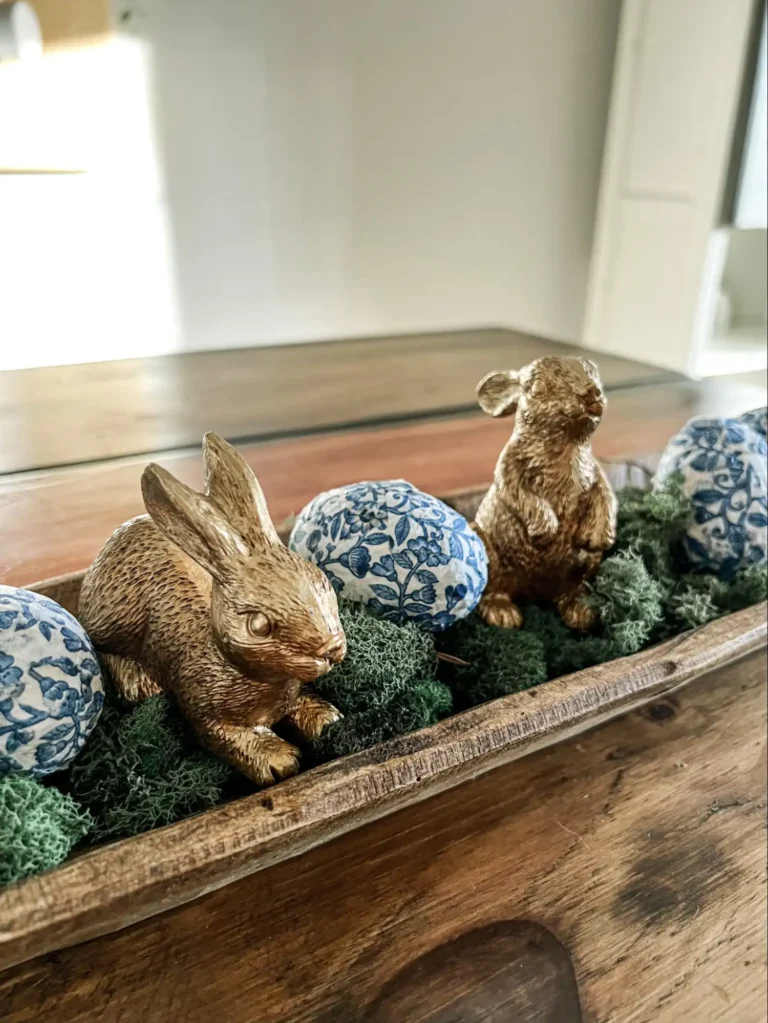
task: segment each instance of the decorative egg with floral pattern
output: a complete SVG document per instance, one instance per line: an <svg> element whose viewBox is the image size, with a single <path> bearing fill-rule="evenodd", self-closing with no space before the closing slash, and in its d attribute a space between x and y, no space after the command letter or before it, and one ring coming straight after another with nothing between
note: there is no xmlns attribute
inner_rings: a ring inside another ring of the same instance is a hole
<svg viewBox="0 0 768 1023"><path fill-rule="evenodd" d="M67 767L80 750L97 722L104 700L100 668L90 640L77 620L53 600L24 589L0 585L0 774L21 772L40 777Z"/></svg>
<svg viewBox="0 0 768 1023"><path fill-rule="evenodd" d="M289 540L290 548L323 570L340 596L365 603L375 615L397 623L411 622L428 631L442 631L470 613L479 601L487 581L487 558L484 546L465 518L438 499L401 480L353 483L318 495L299 513Z"/></svg>
<svg viewBox="0 0 768 1023"><path fill-rule="evenodd" d="M660 486L676 473L681 475L685 493L691 498L692 514L684 542L685 554L691 566L716 573L722 579L729 580L739 571L764 562L768 554L768 448L766 444L766 409L759 409L737 418L694 418L668 444L656 474L655 485Z"/></svg>

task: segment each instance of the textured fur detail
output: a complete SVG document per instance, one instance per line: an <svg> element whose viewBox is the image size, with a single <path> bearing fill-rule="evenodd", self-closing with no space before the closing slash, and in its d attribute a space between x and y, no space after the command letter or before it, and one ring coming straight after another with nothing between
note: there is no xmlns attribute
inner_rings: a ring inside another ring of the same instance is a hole
<svg viewBox="0 0 768 1023"><path fill-rule="evenodd" d="M478 611L488 623L518 629L523 619L516 602L523 599L553 601L565 622L573 628L586 629L593 623L593 614L583 601L586 581L594 575L605 551L614 545L616 525L616 499L591 449L591 438L607 405L595 364L579 358L544 357L518 372L489 373L478 385L480 404L492 416L516 414L514 429L497 462L492 485L477 511L474 527L485 543L489 558L489 581Z"/></svg>
<svg viewBox="0 0 768 1023"><path fill-rule="evenodd" d="M265 729L286 717L309 739L339 712L320 701L307 700L302 687L328 671L347 652L335 594L323 572L287 549L276 535L261 488L246 461L221 438L209 433L205 440L206 494L196 493L158 466L148 466L141 481L148 513L122 525L109 539L84 578L79 605L80 618L122 697L132 701L160 690L171 694L205 746L261 785L296 772L298 750ZM267 636L254 634L248 625L256 611L267 617L270 629Z"/></svg>

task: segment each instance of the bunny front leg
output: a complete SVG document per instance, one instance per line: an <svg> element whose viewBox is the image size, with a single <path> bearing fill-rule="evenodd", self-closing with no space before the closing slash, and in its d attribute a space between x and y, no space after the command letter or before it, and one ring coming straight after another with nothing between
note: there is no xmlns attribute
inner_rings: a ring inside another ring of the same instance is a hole
<svg viewBox="0 0 768 1023"><path fill-rule="evenodd" d="M595 624L596 618L595 611L587 604L588 591L586 586L582 585L562 595L557 601L557 608L563 621L569 628L579 631L585 631L589 629Z"/></svg>
<svg viewBox="0 0 768 1023"><path fill-rule="evenodd" d="M336 721L340 720L343 716L338 709L312 692L304 692L299 695L295 706L284 718L285 722L296 730L302 738L308 741L318 738L325 728Z"/></svg>
<svg viewBox="0 0 768 1023"><path fill-rule="evenodd" d="M501 514L510 512L518 518L525 529L530 540L534 543L545 543L555 537L560 525L559 519L548 501L519 486L514 488L504 487ZM505 526L502 521L501 528Z"/></svg>
<svg viewBox="0 0 768 1023"><path fill-rule="evenodd" d="M519 629L523 623L523 614L508 594L501 592L486 592L478 605L478 612L487 624L498 626L502 628Z"/></svg>
<svg viewBox="0 0 768 1023"><path fill-rule="evenodd" d="M575 539L575 545L591 552L603 552L608 550L614 545L616 538L616 521L617 503L616 498L601 469L598 469L597 479L585 497L583 507L580 527Z"/></svg>
<svg viewBox="0 0 768 1023"><path fill-rule="evenodd" d="M207 748L259 786L269 786L282 779L296 774L299 769L299 752L297 748L277 736L270 728L260 725L250 727L232 725L218 722L198 730L199 737Z"/></svg>
<svg viewBox="0 0 768 1023"><path fill-rule="evenodd" d="M602 552L592 553L583 550L579 554L578 575L560 589L553 597L561 617L565 624L574 630L583 631L590 629L595 623L597 615L589 603L589 591L587 583L596 573L602 559Z"/></svg>
<svg viewBox="0 0 768 1023"><path fill-rule="evenodd" d="M161 694L163 690L147 673L141 665L129 658L113 654L99 653L98 659L102 667L111 680L116 691L123 700L129 703L136 703L149 697Z"/></svg>
<svg viewBox="0 0 768 1023"><path fill-rule="evenodd" d="M476 521L471 526L481 539L486 550L488 563L488 581L483 595L477 609L480 615L486 623L504 628L517 629L523 625L523 616L508 591L508 580L502 572L497 551L489 541L485 531Z"/></svg>

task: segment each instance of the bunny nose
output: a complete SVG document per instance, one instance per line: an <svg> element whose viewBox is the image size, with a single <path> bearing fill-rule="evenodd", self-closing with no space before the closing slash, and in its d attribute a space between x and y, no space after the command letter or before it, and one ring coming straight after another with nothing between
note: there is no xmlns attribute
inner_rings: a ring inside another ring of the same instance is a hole
<svg viewBox="0 0 768 1023"><path fill-rule="evenodd" d="M328 659L332 663L339 663L344 657L346 653L346 642L344 632L337 632L320 648L316 652L317 657Z"/></svg>
<svg viewBox="0 0 768 1023"><path fill-rule="evenodd" d="M601 391L596 388L592 388L586 395L586 403L588 412L593 415L601 415L605 411L606 403L605 399Z"/></svg>

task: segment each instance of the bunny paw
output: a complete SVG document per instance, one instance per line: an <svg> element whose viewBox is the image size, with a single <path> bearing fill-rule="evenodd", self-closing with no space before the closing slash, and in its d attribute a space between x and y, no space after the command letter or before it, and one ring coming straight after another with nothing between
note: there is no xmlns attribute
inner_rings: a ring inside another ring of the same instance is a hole
<svg viewBox="0 0 768 1023"><path fill-rule="evenodd" d="M504 628L519 629L523 623L523 615L507 594L491 594L483 597L478 608L479 613L486 623Z"/></svg>
<svg viewBox="0 0 768 1023"><path fill-rule="evenodd" d="M299 698L295 707L286 717L286 721L307 741L315 739L331 724L341 719L343 715L336 707L312 693L302 693Z"/></svg>
<svg viewBox="0 0 768 1023"><path fill-rule="evenodd" d="M615 533L606 533L602 535L583 537L578 540L576 546L591 554L595 554L602 553L611 549L615 542Z"/></svg>
<svg viewBox="0 0 768 1023"><path fill-rule="evenodd" d="M535 508L535 514L530 517L527 526L528 536L532 543L539 545L545 545L552 541L557 535L560 528L560 523L558 518L551 506L542 500Z"/></svg>
<svg viewBox="0 0 768 1023"><path fill-rule="evenodd" d="M270 729L263 726L256 726L251 734L251 740L242 751L242 758L239 769L259 785L268 786L282 779L295 775L299 769L299 750L273 733Z"/></svg>
<svg viewBox="0 0 768 1023"><path fill-rule="evenodd" d="M569 628L580 631L585 631L589 629L595 624L596 618L595 611L584 602L582 593L577 596L558 603L558 607L562 620Z"/></svg>

